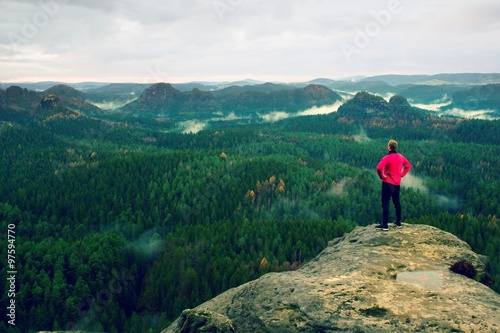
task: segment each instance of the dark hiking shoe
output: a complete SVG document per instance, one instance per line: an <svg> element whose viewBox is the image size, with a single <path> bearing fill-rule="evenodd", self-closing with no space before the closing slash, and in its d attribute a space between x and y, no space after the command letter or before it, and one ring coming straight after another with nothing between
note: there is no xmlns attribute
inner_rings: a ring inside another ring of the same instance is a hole
<svg viewBox="0 0 500 333"><path fill-rule="evenodd" d="M397 222L395 223L397 228L402 228L403 226L404 225L400 222Z"/></svg>
<svg viewBox="0 0 500 333"><path fill-rule="evenodd" d="M390 230L388 228L388 226L385 226L381 224L379 226L378 224L375 228L379 230L386 231Z"/></svg>

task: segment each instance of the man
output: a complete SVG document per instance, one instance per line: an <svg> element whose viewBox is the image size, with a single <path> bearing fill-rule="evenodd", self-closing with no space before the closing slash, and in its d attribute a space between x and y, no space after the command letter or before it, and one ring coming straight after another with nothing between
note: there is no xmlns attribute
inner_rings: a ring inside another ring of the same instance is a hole
<svg viewBox="0 0 500 333"><path fill-rule="evenodd" d="M396 224L397 228L402 228L402 223L400 197L400 188L401 180L411 170L411 163L401 154L397 153L398 143L394 140L390 140L388 144L389 153L383 157L376 168L378 175L382 181L382 190L381 197L383 213L382 223L375 228L385 231L388 231L389 214L389 205L392 198L396 213Z"/></svg>

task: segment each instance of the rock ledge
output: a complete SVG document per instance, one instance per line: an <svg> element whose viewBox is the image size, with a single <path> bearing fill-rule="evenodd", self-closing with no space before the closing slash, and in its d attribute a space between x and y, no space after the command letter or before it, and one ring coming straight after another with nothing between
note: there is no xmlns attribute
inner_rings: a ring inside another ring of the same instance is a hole
<svg viewBox="0 0 500 333"><path fill-rule="evenodd" d="M430 226L406 224L402 229L391 228L388 232L376 231L373 226L359 227L343 237L331 241L326 249L310 262L297 271L267 274L258 279L229 290L192 310L187 310L162 333L193 332L338 332L500 332L500 295L478 282L450 271L449 267L458 260L470 261L479 272L484 271L484 257L473 252L467 244L451 234Z"/></svg>

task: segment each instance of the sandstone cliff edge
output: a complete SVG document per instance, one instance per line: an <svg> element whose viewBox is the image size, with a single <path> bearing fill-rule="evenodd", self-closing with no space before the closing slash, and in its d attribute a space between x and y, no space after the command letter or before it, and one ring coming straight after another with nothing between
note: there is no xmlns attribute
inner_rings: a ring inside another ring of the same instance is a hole
<svg viewBox="0 0 500 333"><path fill-rule="evenodd" d="M187 310L162 333L193 332L274 332L489 332L500 332L500 295L479 282L448 270L456 261L465 260L473 264L479 272L484 271L484 258L473 252L467 244L451 234L430 226L406 224L402 229L391 228L388 232L376 231L373 226L359 227L343 237L331 241L326 249L299 270L279 273L269 273L258 279L227 291L193 309Z"/></svg>

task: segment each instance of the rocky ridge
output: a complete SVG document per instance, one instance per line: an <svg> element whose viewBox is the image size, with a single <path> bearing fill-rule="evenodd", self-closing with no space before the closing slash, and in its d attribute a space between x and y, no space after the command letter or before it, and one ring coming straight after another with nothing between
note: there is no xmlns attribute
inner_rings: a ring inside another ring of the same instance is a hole
<svg viewBox="0 0 500 333"><path fill-rule="evenodd" d="M500 332L500 296L483 284L448 269L454 263L463 259L473 264L479 273L484 272L486 258L474 253L468 245L451 234L430 226L422 225L406 225L401 229L392 228L387 232L377 231L371 226L358 228L343 237L331 241L326 249L314 259L297 271L267 274L258 279L229 290L194 309L187 310L162 333L187 332L367 332Z"/></svg>
<svg viewBox="0 0 500 333"><path fill-rule="evenodd" d="M339 95L324 86L312 84L302 88L290 88L283 91L283 86L278 86L270 83L253 87L234 87L215 92L207 92L196 88L187 92L181 92L168 83L157 83L146 89L139 98L119 109L124 112L158 114L171 117L176 117L189 115L200 118L200 116L211 117L214 112L232 112L238 115L254 114L258 112L268 112L275 111L296 112L305 110L315 106L318 107L332 104L343 99Z"/></svg>

